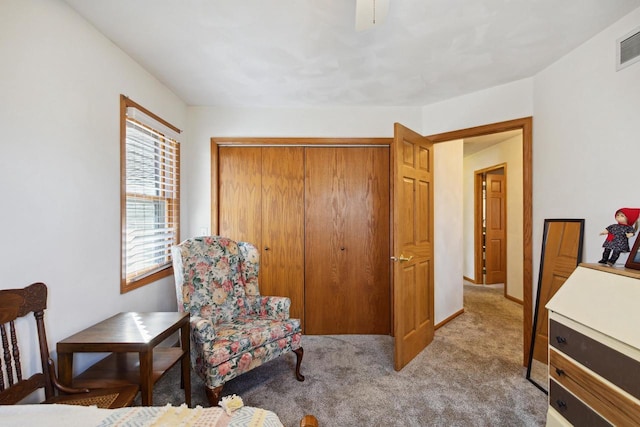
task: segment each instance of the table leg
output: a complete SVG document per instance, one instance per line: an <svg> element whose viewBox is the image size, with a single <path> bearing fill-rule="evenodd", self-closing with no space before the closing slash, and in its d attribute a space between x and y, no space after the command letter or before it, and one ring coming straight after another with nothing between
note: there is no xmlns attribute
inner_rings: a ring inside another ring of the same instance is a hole
<svg viewBox="0 0 640 427"><path fill-rule="evenodd" d="M73 357L73 353L68 353L58 352L58 379L63 385L70 386L72 385Z"/></svg>
<svg viewBox="0 0 640 427"><path fill-rule="evenodd" d="M181 347L184 353L182 357L181 365L182 367L182 375L185 397L185 402L188 407L191 407L191 383L190 376L191 378L190 369L190 324L187 322L181 329Z"/></svg>
<svg viewBox="0 0 640 427"><path fill-rule="evenodd" d="M142 406L153 406L153 351L144 351L139 353L140 367L140 380L141 394Z"/></svg>

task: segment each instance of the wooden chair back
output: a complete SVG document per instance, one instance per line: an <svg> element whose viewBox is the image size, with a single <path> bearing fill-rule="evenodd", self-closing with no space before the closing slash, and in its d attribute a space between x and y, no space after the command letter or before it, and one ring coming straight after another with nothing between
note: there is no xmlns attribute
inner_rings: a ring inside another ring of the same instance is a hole
<svg viewBox="0 0 640 427"><path fill-rule="evenodd" d="M14 404L20 401L38 389L44 388L46 398L52 397L54 392L53 384L51 380L48 365L49 354L43 318L47 299L47 286L42 283L35 283L23 289L16 289L0 290L0 330L2 345L3 368L0 372L0 404ZM41 362L43 367L43 372L37 373L25 380L22 375L21 349L19 344L15 322L19 318L25 317L32 312L34 316L37 328Z"/></svg>

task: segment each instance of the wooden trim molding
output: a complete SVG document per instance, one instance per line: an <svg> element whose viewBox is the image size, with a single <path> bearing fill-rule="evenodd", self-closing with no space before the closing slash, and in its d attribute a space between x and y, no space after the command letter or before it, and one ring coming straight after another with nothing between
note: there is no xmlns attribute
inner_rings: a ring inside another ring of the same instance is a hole
<svg viewBox="0 0 640 427"><path fill-rule="evenodd" d="M523 169L523 354L522 360L523 366L527 366L532 330L533 306L533 290L532 286L533 268L533 259L532 236L533 232L532 205L532 177L533 173L532 164L532 136L533 116L459 130L428 136L435 143L467 138L518 129L522 129Z"/></svg>
<svg viewBox="0 0 640 427"><path fill-rule="evenodd" d="M505 298L521 305L523 304L523 301L507 294L504 294Z"/></svg>
<svg viewBox="0 0 640 427"><path fill-rule="evenodd" d="M474 172L474 252L474 283L480 284L484 284L484 277L483 273L484 267L483 252L482 248L483 244L483 231L482 227L483 215L483 206L482 199L477 196L482 193L483 177L482 173Z"/></svg>
<svg viewBox="0 0 640 427"><path fill-rule="evenodd" d="M133 107L167 127L177 133L183 132L178 128L173 125L137 103L132 100L125 95L121 95L121 102L125 104L125 110L127 106L128 107Z"/></svg>
<svg viewBox="0 0 640 427"><path fill-rule="evenodd" d="M263 146L284 145L305 145L309 146L330 145L391 145L394 138L333 138L285 137L281 138L277 137L262 138L256 137L212 137L211 142L217 145L259 145Z"/></svg>
<svg viewBox="0 0 640 427"><path fill-rule="evenodd" d="M179 134L181 130L121 93L120 99L120 217L121 240L120 245L120 293L123 294L174 274L171 263L160 266L143 274L128 282L125 273L125 246L124 237L126 225L126 203L127 199L126 186L127 169L126 165L127 127L127 108L132 107L142 112L154 120ZM168 222L176 225L175 242L180 243L180 182L181 158L179 142L175 149L177 175L175 179L176 187L175 196L170 198L164 198L169 204Z"/></svg>
<svg viewBox="0 0 640 427"><path fill-rule="evenodd" d="M215 235L219 234L219 211L218 207L219 203L219 196L218 192L219 182L219 162L218 158L219 154L218 149L218 145L215 139L211 137L210 157L210 179L211 185L210 192L211 190L210 213L210 234Z"/></svg>
<svg viewBox="0 0 640 427"><path fill-rule="evenodd" d="M436 330L445 325L459 316L465 312L464 308L462 308L462 309L456 312L442 321L435 325L434 328Z"/></svg>

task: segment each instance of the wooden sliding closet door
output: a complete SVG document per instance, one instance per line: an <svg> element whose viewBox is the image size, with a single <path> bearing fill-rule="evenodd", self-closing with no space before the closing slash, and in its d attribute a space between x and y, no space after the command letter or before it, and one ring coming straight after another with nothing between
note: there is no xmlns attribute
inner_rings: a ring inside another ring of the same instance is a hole
<svg viewBox="0 0 640 427"><path fill-rule="evenodd" d="M291 299L290 317L300 319L304 329L304 149L300 147L263 147L262 172L262 241L260 286L262 295L286 296Z"/></svg>
<svg viewBox="0 0 640 427"><path fill-rule="evenodd" d="M385 147L362 147L354 148L306 147L305 190L305 317L307 334L390 334L390 325L389 178L389 149Z"/></svg>
<svg viewBox="0 0 640 427"><path fill-rule="evenodd" d="M285 296L291 298L290 317L299 318L304 325L304 155L304 148L300 147L219 147L219 234L229 237L237 241L248 241L260 249L260 264L259 281L261 294L268 296Z"/></svg>
<svg viewBox="0 0 640 427"><path fill-rule="evenodd" d="M219 227L218 234L232 239L236 241L246 241L256 245L259 249L262 245L262 148L258 147L239 148L235 147L219 147Z"/></svg>

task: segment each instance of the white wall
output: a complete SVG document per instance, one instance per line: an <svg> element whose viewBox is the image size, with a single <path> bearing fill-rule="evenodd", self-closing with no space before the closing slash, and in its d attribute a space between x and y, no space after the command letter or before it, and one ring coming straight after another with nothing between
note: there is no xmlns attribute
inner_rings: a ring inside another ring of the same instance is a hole
<svg viewBox="0 0 640 427"><path fill-rule="evenodd" d="M37 281L44 281L49 287L48 309L46 319L51 350L55 353L55 343L70 334L121 311L176 311L173 279L166 279L126 294L120 295L120 186L119 95L123 93L177 126L186 126L186 105L60 0L1 0L0 5L0 127L2 131L0 175L3 186L0 222L3 226L3 243L0 247L0 288L20 288ZM24 369L25 375L34 371L38 362L34 357ZM93 358L78 357L75 368L86 366ZM25 342L24 355L36 350Z"/></svg>
<svg viewBox="0 0 640 427"><path fill-rule="evenodd" d="M506 185L507 191L507 264L506 291L507 295L517 300L523 301L523 207L522 136L517 136L468 156L464 158L464 275L471 278L475 277L474 240L474 190L475 171L505 163L507 179Z"/></svg>
<svg viewBox="0 0 640 427"><path fill-rule="evenodd" d="M461 273L463 261L461 248L463 240L463 140L455 140L434 145L434 229L434 252L435 256L434 277L434 294L435 324L440 323L462 308L463 290ZM452 307L459 307L452 312Z"/></svg>
<svg viewBox="0 0 640 427"><path fill-rule="evenodd" d="M595 262L600 259L604 237L598 233L615 221L614 214L619 207L640 207L640 200L635 175L640 157L640 62L615 72L615 40L640 26L640 7L537 75L534 80L533 192L534 248L534 277L537 282L544 218L585 218L584 262ZM628 256L623 254L617 263L623 265Z"/></svg>
<svg viewBox="0 0 640 427"><path fill-rule="evenodd" d="M533 80L528 78L440 102L423 107L422 112L423 135L431 135L519 118L531 116L533 111L532 96Z"/></svg>

